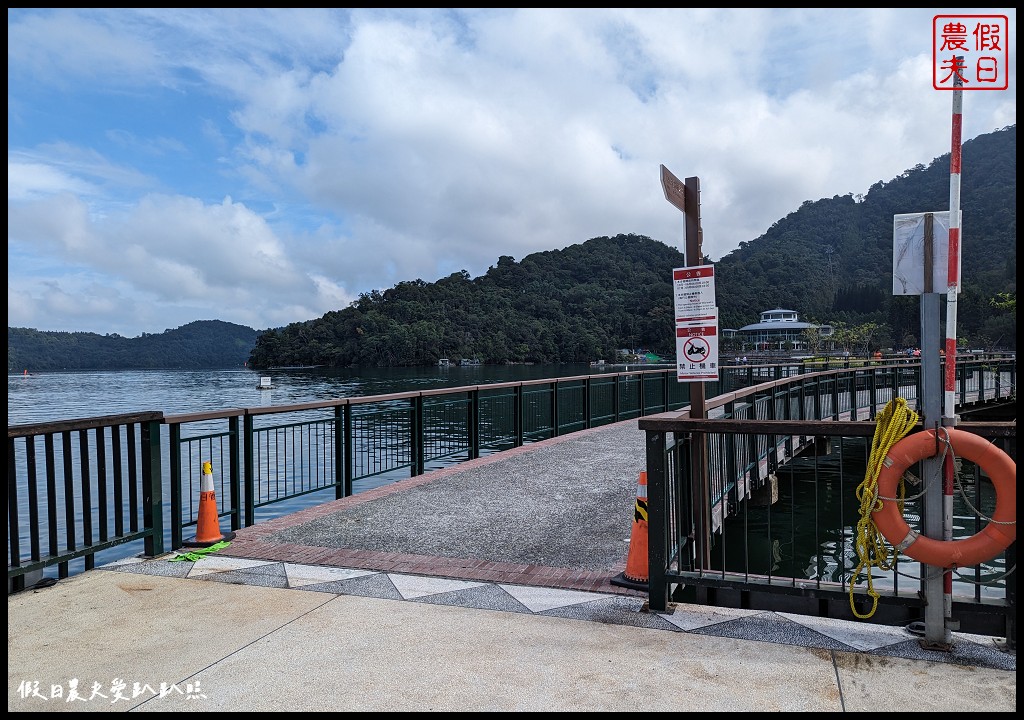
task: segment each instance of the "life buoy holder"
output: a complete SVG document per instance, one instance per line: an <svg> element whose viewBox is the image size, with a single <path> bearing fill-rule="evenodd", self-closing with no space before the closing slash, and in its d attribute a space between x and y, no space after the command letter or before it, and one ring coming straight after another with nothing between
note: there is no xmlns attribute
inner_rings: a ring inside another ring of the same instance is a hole
<svg viewBox="0 0 1024 720"><path fill-rule="evenodd" d="M978 435L953 428L917 432L904 438L891 447L882 463L877 482L877 493L882 502L873 512L872 518L879 531L897 550L922 563L944 568L972 566L993 559L1013 543L1016 536L1016 465L1012 458L995 445ZM978 533L966 539L946 541L929 538L910 528L901 513L896 496L898 483L908 468L918 461L935 456L937 449L948 441L953 454L975 463L990 477L996 492L996 507L991 519Z"/></svg>

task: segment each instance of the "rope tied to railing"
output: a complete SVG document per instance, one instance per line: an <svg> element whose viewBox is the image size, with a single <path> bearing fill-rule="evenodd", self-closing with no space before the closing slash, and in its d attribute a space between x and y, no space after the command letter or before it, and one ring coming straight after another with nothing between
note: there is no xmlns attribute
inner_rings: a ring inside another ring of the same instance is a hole
<svg viewBox="0 0 1024 720"><path fill-rule="evenodd" d="M888 403L878 416L864 479L856 489L856 496L860 503L860 517L858 521L855 542L858 564L851 576L849 598L852 612L859 619L871 618L877 609L879 594L874 590L871 569L876 567L883 570L891 570L898 554L895 548L891 548L872 520L872 512L881 508L882 502L878 495L877 484L882 465L891 447L905 437L917 424L919 417L903 397L896 397ZM867 593L872 599L872 609L866 614L859 614L854 601L854 590L858 577L867 569ZM905 493L905 484L902 477L899 484L899 509L902 514Z"/></svg>

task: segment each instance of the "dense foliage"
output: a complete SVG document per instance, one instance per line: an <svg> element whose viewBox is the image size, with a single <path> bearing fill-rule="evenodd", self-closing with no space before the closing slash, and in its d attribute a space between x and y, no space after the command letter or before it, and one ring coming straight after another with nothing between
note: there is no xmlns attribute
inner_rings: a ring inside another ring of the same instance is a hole
<svg viewBox="0 0 1024 720"><path fill-rule="evenodd" d="M759 311L779 306L799 311L802 320L853 325L876 321L881 327L880 346L907 346L917 344L920 332L919 297L892 295L893 217L898 214L948 210L950 190L950 154L935 158L929 166L917 165L889 182L875 183L863 197L845 196L804 203L801 208L774 224L762 237L741 246L716 263L716 279L721 327L740 327L755 320ZM1003 292L1016 293L1016 125L964 142L961 181L963 287L957 302L957 334L972 347L1016 347L1015 311L994 307L991 300Z"/></svg>
<svg viewBox="0 0 1024 720"><path fill-rule="evenodd" d="M137 338L127 338L116 334L104 335L82 332L49 332L23 328L8 328L8 372L60 370L115 369L191 369L241 367L245 364L258 334L253 328L216 320L195 322L157 334L144 334Z"/></svg>
<svg viewBox="0 0 1024 720"><path fill-rule="evenodd" d="M574 362L614 358L617 348L645 348L673 358L671 270L684 264L681 252L641 235L596 238L561 250L531 254L519 262L505 255L481 277L471 278L464 271L430 284L420 280L404 282L386 291L363 294L353 305L317 319L262 332L250 358L253 365L419 365L436 363L439 358L478 358L485 362ZM870 327L873 347L916 346L920 332L919 297L892 295L893 215L949 209L949 154L908 170L889 183L877 182L864 197L849 195L807 202L756 239L741 245L715 264L720 328L738 328L757 321L761 311L781 307L798 311L804 320L844 327ZM958 299L958 334L970 347L1016 347L1015 309L991 302L1002 293L1016 294L1015 125L964 143L961 185L963 290Z"/></svg>
<svg viewBox="0 0 1024 720"><path fill-rule="evenodd" d="M474 279L463 271L429 284L421 280L403 282L383 292L365 293L347 309L328 313L322 318L261 333L250 361L256 368L277 365L372 365L385 366L436 364L441 357L478 359L485 363L522 362L580 362L613 357L617 348L645 348L668 353L672 342L672 298L671 269L683 263L680 251L642 236L620 235L614 238L602 237L563 249L532 254L519 262L505 255L482 276Z"/></svg>

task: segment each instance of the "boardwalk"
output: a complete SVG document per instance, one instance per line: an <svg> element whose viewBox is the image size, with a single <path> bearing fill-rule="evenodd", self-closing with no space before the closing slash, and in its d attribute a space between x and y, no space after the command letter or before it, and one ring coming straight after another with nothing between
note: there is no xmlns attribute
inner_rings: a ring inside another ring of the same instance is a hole
<svg viewBox="0 0 1024 720"><path fill-rule="evenodd" d="M9 598L9 710L50 710L45 700L19 694L27 680L46 688L76 679L107 691L113 677L150 685L177 684L182 693L115 702L111 710L621 710L849 711L1016 710L1015 654L1003 653L990 638L958 635L951 652L926 651L903 629L771 613L677 605L664 614L646 612L643 595L608 582L625 567L638 472L643 465L643 435L631 421L547 441L426 475L241 530L229 549L194 563L133 559ZM188 684L198 682L204 698L187 698Z"/></svg>

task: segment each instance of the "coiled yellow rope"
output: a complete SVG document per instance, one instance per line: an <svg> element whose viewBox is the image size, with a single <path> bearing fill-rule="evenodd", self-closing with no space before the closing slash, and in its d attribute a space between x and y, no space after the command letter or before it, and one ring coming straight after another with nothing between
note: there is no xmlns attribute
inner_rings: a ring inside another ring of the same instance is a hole
<svg viewBox="0 0 1024 720"><path fill-rule="evenodd" d="M857 618L864 619L872 617L877 608L879 594L874 591L871 569L875 567L889 571L898 554L894 548L890 548L872 520L872 512L882 507L877 492L877 482L883 462L891 447L905 437L917 424L919 415L908 406L905 398L897 397L890 401L876 418L876 425L864 480L856 489L856 496L860 503L860 513L855 540L855 548L858 558L858 565L851 577L849 594L851 610ZM872 599L872 609L866 614L858 613L854 601L854 589L857 579L866 567L867 573L867 593ZM904 483L901 477L899 488L899 508L903 510Z"/></svg>

